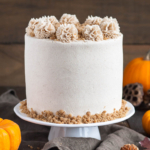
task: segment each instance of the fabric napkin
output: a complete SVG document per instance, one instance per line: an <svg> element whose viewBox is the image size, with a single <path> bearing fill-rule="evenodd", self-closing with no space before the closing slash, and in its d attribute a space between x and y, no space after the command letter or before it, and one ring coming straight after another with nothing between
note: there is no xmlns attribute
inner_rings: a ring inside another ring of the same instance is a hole
<svg viewBox="0 0 150 150"><path fill-rule="evenodd" d="M90 138L59 138L52 141L48 142L48 136L50 128L49 127L33 124L25 121L16 116L13 110L14 106L20 102L14 90L9 90L0 96L0 118L9 119L13 120L14 121L20 126L22 134L22 141L19 150L41 150L39 149L46 150L120 150L121 147L125 144L133 144L137 145L140 149L139 141L143 140L144 136L128 128L122 126L116 125L112 125L100 127L101 136L102 140L100 141L96 139Z"/></svg>

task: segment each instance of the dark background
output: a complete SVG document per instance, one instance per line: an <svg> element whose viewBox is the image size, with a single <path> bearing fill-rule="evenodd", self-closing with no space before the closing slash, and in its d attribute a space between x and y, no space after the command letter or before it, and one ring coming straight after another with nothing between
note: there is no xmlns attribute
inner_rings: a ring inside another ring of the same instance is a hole
<svg viewBox="0 0 150 150"><path fill-rule="evenodd" d="M144 56L149 49L150 51L150 0L0 0L0 94L10 88L15 88L20 98L21 99L25 98L25 91L24 62L24 39L25 29L28 24L29 20L32 18L40 17L44 15L55 15L59 20L63 13L76 14L78 19L82 23L84 22L88 15L99 16L101 17L110 16L117 18L121 28L121 31L124 35L124 67L131 60L134 58Z"/></svg>

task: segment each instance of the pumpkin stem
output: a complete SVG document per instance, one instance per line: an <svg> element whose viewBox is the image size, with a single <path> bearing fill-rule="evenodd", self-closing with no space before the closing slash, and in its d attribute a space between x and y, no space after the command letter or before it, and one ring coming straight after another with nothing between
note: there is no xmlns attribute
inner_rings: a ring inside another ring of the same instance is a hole
<svg viewBox="0 0 150 150"><path fill-rule="evenodd" d="M150 50L145 57L144 60L150 61Z"/></svg>

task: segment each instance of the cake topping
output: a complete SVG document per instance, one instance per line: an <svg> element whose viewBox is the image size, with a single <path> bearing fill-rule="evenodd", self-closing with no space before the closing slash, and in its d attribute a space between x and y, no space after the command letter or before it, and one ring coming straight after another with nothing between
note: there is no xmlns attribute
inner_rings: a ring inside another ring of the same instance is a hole
<svg viewBox="0 0 150 150"><path fill-rule="evenodd" d="M83 30L82 34L85 39L87 40L98 41L103 40L103 35L101 30L99 26L98 25L94 25L90 26L91 25L86 25Z"/></svg>
<svg viewBox="0 0 150 150"><path fill-rule="evenodd" d="M77 28L79 35L80 33L82 37L82 32L84 28L86 25L84 24L76 24L76 28Z"/></svg>
<svg viewBox="0 0 150 150"><path fill-rule="evenodd" d="M54 24L58 23L58 21L56 17L55 16L52 16L48 17L48 18L53 25L56 25Z"/></svg>
<svg viewBox="0 0 150 150"><path fill-rule="evenodd" d="M80 24L78 19L77 19L76 15L67 14L63 14L59 22L55 16L46 16L36 19L32 18L29 22L27 29L26 27L26 32L29 36L38 38L43 39L48 38L52 40L55 40L63 42L69 42L79 40L85 41L83 40L100 41L110 39L114 39L121 35L119 25L116 19L111 17L107 17L103 18L103 19L97 16L94 17L89 15L84 24Z"/></svg>
<svg viewBox="0 0 150 150"><path fill-rule="evenodd" d="M86 18L85 24L94 25L100 25L102 21L102 18L101 18L97 16L93 17L94 16L88 16L87 20Z"/></svg>
<svg viewBox="0 0 150 150"><path fill-rule="evenodd" d="M30 18L32 19L30 20L27 28L26 29L27 36L28 35L32 37L36 36L35 35L34 32L35 26L39 21L39 19Z"/></svg>
<svg viewBox="0 0 150 150"><path fill-rule="evenodd" d="M129 109L126 105L126 101L122 100L122 104L121 108L117 111L116 112L115 108L113 113L106 113L106 111L101 112L103 113L98 113L93 115L88 111L85 115L81 116L73 116L70 114L65 114L67 113L63 110L60 110L58 111L54 114L53 112L44 110L41 114L39 114L35 111L33 109L29 110L27 107L27 100L20 102L21 103L20 108L21 112L26 114L30 117L35 119L47 122L62 124L86 124L91 123L104 122L114 120L120 118L125 117L128 112L130 108Z"/></svg>
<svg viewBox="0 0 150 150"><path fill-rule="evenodd" d="M76 16L77 15L63 14L60 20L60 23L63 24L75 24L79 23L79 21Z"/></svg>
<svg viewBox="0 0 150 150"><path fill-rule="evenodd" d="M111 17L110 18L106 17L102 20L102 21L100 25L100 27L103 33L106 38L111 39L117 38L120 34L120 28L118 23L116 19Z"/></svg>
<svg viewBox="0 0 150 150"><path fill-rule="evenodd" d="M50 19L50 17L43 17L39 19L39 21L35 26L34 32L35 36L36 37L41 39L45 38L49 38L51 36L55 33L55 28L51 22Z"/></svg>
<svg viewBox="0 0 150 150"><path fill-rule="evenodd" d="M56 32L56 36L59 41L64 42L68 42L66 43L77 40L78 36L78 31L74 24L63 24L59 26Z"/></svg>

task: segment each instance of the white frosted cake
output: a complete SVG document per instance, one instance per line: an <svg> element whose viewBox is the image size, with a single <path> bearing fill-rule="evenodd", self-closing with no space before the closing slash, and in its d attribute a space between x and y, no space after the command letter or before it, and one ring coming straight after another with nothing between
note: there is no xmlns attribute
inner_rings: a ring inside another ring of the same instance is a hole
<svg viewBox="0 0 150 150"><path fill-rule="evenodd" d="M122 104L122 88L123 66L123 36L120 32L117 20L111 17L99 18L101 17L88 17L84 23L81 25L75 15L64 14L59 21L53 16L49 17L44 17L37 19L31 19L27 28L26 27L25 42L25 72L26 86L27 106L28 110L32 110L39 114L40 114L44 111L49 111L55 114L56 112L60 110L73 116L84 116L88 111L92 115L98 114L103 112L110 113L120 109Z"/></svg>

